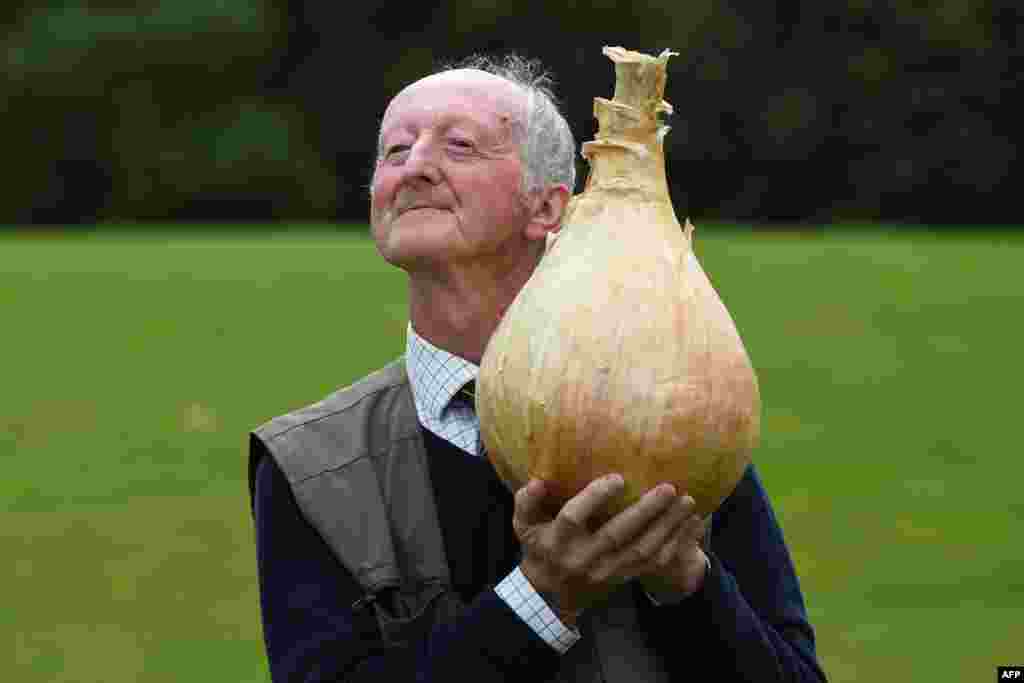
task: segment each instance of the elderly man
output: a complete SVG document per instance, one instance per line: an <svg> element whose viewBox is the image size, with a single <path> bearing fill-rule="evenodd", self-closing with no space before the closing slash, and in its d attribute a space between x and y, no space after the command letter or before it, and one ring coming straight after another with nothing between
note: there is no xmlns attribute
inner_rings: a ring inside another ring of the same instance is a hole
<svg viewBox="0 0 1024 683"><path fill-rule="evenodd" d="M704 667L715 680L824 681L794 568L766 495L753 466L707 527L693 515L693 499L664 484L596 530L588 519L622 487L621 476L597 479L558 511L545 504L544 483L535 480L514 495L503 487L480 446L478 425L464 387L471 389L487 340L543 255L548 237L557 232L574 184L574 138L534 65L513 58L501 65L485 60L425 77L400 92L384 112L371 191L371 230L382 258L408 272L410 317L405 356L311 406L269 421L251 434L250 473L265 638L273 681L406 680L666 681L692 679Z"/></svg>

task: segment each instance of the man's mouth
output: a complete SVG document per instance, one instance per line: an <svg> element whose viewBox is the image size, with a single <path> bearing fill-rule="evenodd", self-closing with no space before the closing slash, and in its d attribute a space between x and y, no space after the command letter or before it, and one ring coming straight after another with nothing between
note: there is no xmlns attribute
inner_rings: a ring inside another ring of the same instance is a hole
<svg viewBox="0 0 1024 683"><path fill-rule="evenodd" d="M428 209L441 211L442 210L447 210L443 207L435 206L427 204L414 204L407 207L399 209L396 214L400 216L406 213L412 212L414 211Z"/></svg>

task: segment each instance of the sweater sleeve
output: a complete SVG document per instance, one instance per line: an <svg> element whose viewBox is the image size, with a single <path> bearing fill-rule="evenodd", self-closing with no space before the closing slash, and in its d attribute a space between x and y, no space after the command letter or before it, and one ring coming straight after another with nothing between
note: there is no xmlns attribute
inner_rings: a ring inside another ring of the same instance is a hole
<svg viewBox="0 0 1024 683"><path fill-rule="evenodd" d="M403 647L384 645L372 614L354 611L351 605L363 595L359 585L300 511L288 483L273 458L264 455L257 466L254 505L257 559L264 638L273 683L403 680L408 681L447 681L461 679L488 681L547 679L558 669L560 658L493 590L483 590L456 620L440 625L419 641Z"/></svg>
<svg viewBox="0 0 1024 683"><path fill-rule="evenodd" d="M650 607L653 638L674 670L682 674L694 666L694 656L704 659L715 680L736 681L821 683L826 680L816 656L814 632L807 616L798 579L777 520L755 467L750 465L733 493L715 513L709 555L710 567L702 587L697 593L677 604ZM687 632L686 642L681 642L672 635ZM684 624L693 626L687 629L679 628Z"/></svg>

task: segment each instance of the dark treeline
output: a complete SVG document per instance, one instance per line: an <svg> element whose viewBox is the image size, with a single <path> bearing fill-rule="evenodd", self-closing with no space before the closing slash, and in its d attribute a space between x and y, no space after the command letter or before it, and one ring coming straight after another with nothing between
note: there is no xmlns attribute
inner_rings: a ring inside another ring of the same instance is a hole
<svg viewBox="0 0 1024 683"><path fill-rule="evenodd" d="M65 1L48 3L8 0L0 6L0 59L6 60L0 81L6 159L0 203L0 224L112 224L139 221L365 221L368 183L379 119L390 96L437 66L476 53L519 53L548 65L579 143L592 137L592 97L611 95L615 77L601 45L618 45L651 53L674 49L666 97L676 108L666 149L676 211L702 220L835 224L876 221L916 224L1020 224L1015 210L1021 167L1017 154L1022 11L1018 0L848 0L719 2L712 0L568 3L451 2L444 4L254 0Z"/></svg>

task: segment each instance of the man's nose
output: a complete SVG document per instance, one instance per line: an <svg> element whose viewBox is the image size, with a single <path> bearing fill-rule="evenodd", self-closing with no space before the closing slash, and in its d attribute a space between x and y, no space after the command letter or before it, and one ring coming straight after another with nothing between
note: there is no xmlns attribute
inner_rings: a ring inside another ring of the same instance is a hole
<svg viewBox="0 0 1024 683"><path fill-rule="evenodd" d="M437 184L441 178L438 156L439 152L436 145L428 139L420 139L414 144L410 150L404 166L405 171L410 175L424 179L432 184Z"/></svg>

